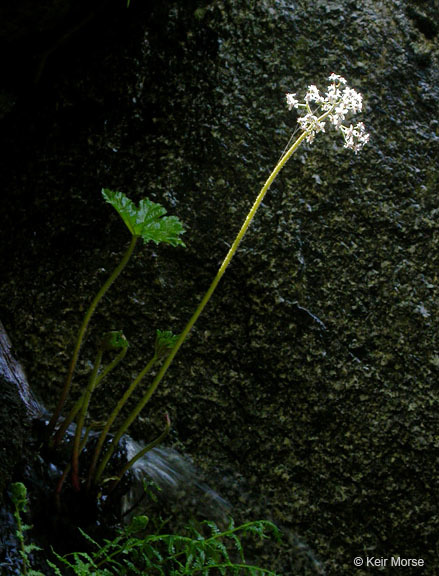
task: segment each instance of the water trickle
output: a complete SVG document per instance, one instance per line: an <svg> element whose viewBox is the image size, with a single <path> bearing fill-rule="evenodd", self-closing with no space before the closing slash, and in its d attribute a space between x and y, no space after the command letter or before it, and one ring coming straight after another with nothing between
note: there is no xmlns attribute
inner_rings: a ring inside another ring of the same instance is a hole
<svg viewBox="0 0 439 576"><path fill-rule="evenodd" d="M208 518L220 522L226 520L231 508L230 504L200 479L200 473L187 457L183 456L174 449L165 447L156 447L151 450L135 463L131 471L132 479L129 489L122 499L121 505L123 518L126 522L135 515L145 513L145 499L148 495L145 489L145 484L156 495L160 502L164 502L179 510L183 510L190 516ZM132 458L137 452L143 448L142 444L126 436L124 440L128 459Z"/></svg>

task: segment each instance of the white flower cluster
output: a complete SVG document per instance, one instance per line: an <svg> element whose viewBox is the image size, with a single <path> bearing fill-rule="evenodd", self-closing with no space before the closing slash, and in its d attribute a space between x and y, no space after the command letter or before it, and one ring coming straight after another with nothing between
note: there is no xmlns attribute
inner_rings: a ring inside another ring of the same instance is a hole
<svg viewBox="0 0 439 576"><path fill-rule="evenodd" d="M306 140L312 143L316 133L325 131L326 119L342 133L345 142L344 147L353 149L356 154L369 140L369 135L365 130L364 124L360 122L355 127L351 124L348 128L343 123L349 113L356 113L362 110L362 95L346 85L346 81L343 77L332 73L329 77L331 83L327 88L326 94L322 96L315 85L310 85L304 99L303 103L296 99L296 93L286 95L287 104L289 109L305 109L306 113L297 120L301 129L307 133Z"/></svg>

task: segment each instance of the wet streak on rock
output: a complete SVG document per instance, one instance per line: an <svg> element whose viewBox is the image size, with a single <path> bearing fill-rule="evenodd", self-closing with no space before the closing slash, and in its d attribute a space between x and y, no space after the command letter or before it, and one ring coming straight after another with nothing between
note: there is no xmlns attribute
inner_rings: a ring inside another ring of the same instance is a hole
<svg viewBox="0 0 439 576"><path fill-rule="evenodd" d="M0 321L0 503L3 496L4 490L10 482L14 469L23 459L26 451L26 439L29 432L31 420L41 415L41 408L31 391L22 367L13 356L11 343L3 326Z"/></svg>

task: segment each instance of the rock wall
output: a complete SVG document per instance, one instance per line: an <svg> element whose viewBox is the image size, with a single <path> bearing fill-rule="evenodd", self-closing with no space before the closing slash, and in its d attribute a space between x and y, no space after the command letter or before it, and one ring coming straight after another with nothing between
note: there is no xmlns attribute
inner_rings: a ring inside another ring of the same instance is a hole
<svg viewBox="0 0 439 576"><path fill-rule="evenodd" d="M251 1L205 3L188 7L172 1L155 16L134 1L123 31L93 49L70 51L64 67L52 66L43 83L6 117L2 137L7 153L1 174L7 211L0 233L4 278L0 293L0 313L24 361L32 383L48 405L55 403L81 314L116 262L127 239L125 230L101 201L100 187L120 189L136 200L147 194L186 223L185 249L142 248L96 315L96 326L83 353L72 397L84 381L101 331L123 328L132 345L124 368L97 398L96 416L107 413L113 398L147 360L156 328L181 330L213 276L256 193L296 128L296 118L284 105L285 92L303 93L311 82L324 86L330 72L342 74L365 98L364 120L371 135L370 146L355 157L330 135L323 135L311 146L303 146L278 179L213 300L152 403L132 432L141 439L152 437L164 409L170 411L175 432L170 441L190 452L217 480L210 484L236 503L236 515L268 516L304 537L324 562L328 574L352 574L352 560L366 548L378 555L423 556L434 574L437 523L438 288L438 66L437 2ZM278 554L281 573L288 574L288 553Z"/></svg>
<svg viewBox="0 0 439 576"><path fill-rule="evenodd" d="M32 419L41 416L42 409L30 389L22 367L13 356L11 343L0 321L0 503L2 502L4 491L10 483L16 466L23 465L28 451L26 444Z"/></svg>

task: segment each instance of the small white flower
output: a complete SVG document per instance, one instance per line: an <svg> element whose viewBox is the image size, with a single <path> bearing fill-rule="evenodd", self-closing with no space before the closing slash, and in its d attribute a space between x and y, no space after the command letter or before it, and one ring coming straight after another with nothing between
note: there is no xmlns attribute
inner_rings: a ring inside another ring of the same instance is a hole
<svg viewBox="0 0 439 576"><path fill-rule="evenodd" d="M304 132L308 132L306 140L311 143L314 139L316 133L325 131L325 122L318 119L319 118L311 113L309 113L304 116L298 119L298 123L301 128Z"/></svg>
<svg viewBox="0 0 439 576"><path fill-rule="evenodd" d="M326 96L324 102L324 109L329 109L336 103L340 100L341 95L341 91L333 85L329 85L327 89Z"/></svg>
<svg viewBox="0 0 439 576"><path fill-rule="evenodd" d="M299 117L297 121L302 131L306 133L306 140L311 143L318 132L325 132L325 118L338 130L342 133L346 148L351 148L356 154L369 140L369 134L367 134L363 123L347 126L343 124L349 114L354 114L361 111L363 104L361 94L346 85L346 81L343 77L336 74L331 74L328 79L333 83L328 86L324 98L315 85L309 85L303 103L298 100L295 93L286 95L288 109L297 108L295 109L305 108L307 113ZM345 87L340 88L341 84Z"/></svg>
<svg viewBox="0 0 439 576"><path fill-rule="evenodd" d="M305 101L308 103L313 101L318 102L323 102L324 99L321 96L316 86L314 85L310 85L307 92L305 96Z"/></svg>
<svg viewBox="0 0 439 576"><path fill-rule="evenodd" d="M341 76L333 73L329 76L329 80L332 82L333 82L345 85L347 82L344 77Z"/></svg>
<svg viewBox="0 0 439 576"><path fill-rule="evenodd" d="M295 98L296 94L294 93L287 93L286 96L287 103L289 111L290 110L294 109L292 108L297 108L299 104L299 100L298 100Z"/></svg>
<svg viewBox="0 0 439 576"><path fill-rule="evenodd" d="M362 96L357 92L353 89L346 87L343 91L342 96L342 100L345 105L347 109L352 110L353 113L358 112L362 110Z"/></svg>
<svg viewBox="0 0 439 576"><path fill-rule="evenodd" d="M300 127L305 131L311 128L312 124L317 120L317 117L310 113L309 113L304 116L299 118L298 119L297 121Z"/></svg>
<svg viewBox="0 0 439 576"><path fill-rule="evenodd" d="M334 111L330 114L329 113L329 118L332 124L337 128L339 128L345 119L347 112L346 108L343 105L339 104L339 105L335 107Z"/></svg>
<svg viewBox="0 0 439 576"><path fill-rule="evenodd" d="M354 138L354 128L352 124L349 127L343 126L340 127L345 140L345 147L351 147L353 146Z"/></svg>
<svg viewBox="0 0 439 576"><path fill-rule="evenodd" d="M341 125L340 129L343 135L345 142L344 147L352 149L357 154L369 140L370 136L369 134L365 132L365 125L361 122L354 127L352 124L348 127Z"/></svg>
<svg viewBox="0 0 439 576"><path fill-rule="evenodd" d="M325 132L325 122L323 121L316 120L315 123L314 128L316 132L321 132L319 131Z"/></svg>

